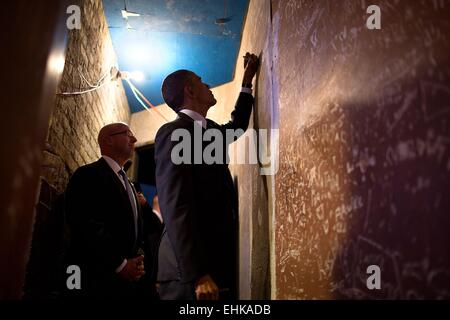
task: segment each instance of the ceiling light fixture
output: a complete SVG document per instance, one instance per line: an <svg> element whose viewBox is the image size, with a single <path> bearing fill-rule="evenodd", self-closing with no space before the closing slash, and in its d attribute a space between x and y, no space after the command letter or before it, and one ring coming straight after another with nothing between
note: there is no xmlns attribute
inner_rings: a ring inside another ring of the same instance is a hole
<svg viewBox="0 0 450 320"><path fill-rule="evenodd" d="M124 9L121 10L122 17L123 17L126 22L126 28L129 30L134 29L129 23L128 18L131 17L138 17L141 15L138 13L127 10L127 2L128 1L124 0Z"/></svg>
<svg viewBox="0 0 450 320"><path fill-rule="evenodd" d="M131 79L136 81L141 82L144 80L145 80L145 76L143 72L141 71L121 71L120 70L119 75L122 79Z"/></svg>

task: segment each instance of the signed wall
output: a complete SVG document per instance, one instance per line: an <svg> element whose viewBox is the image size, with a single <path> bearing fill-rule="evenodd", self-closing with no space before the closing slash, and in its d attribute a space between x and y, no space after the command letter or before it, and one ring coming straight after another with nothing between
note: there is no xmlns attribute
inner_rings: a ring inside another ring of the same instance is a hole
<svg viewBox="0 0 450 320"><path fill-rule="evenodd" d="M213 90L219 103L207 115L221 123L227 122L240 88L243 71L242 56L248 51L261 54L261 65L255 84L255 106L251 121L251 129L279 129L279 139L269 132L269 141L279 142L269 151L279 156L273 164L277 174L261 175L262 163L230 165L239 191L240 215L239 283L241 299L272 299L450 298L450 196L449 124L450 120L450 2L441 0L425 1L411 1L319 0L251 0L249 6L233 81ZM365 24L370 15L366 10L372 3L381 8L381 30L369 30ZM381 273L381 290L367 289L367 268L372 265L379 265ZM231 155L246 141L242 139L231 148Z"/></svg>
<svg viewBox="0 0 450 320"><path fill-rule="evenodd" d="M280 136L279 172L276 177L275 261L276 299L382 298L450 298L450 196L449 122L450 118L450 54L449 31L450 2L446 1L375 1L381 9L381 30L368 30L366 26L368 1L283 1L273 1L273 33L277 40L274 49L274 77L279 86ZM366 285L368 275L365 270L371 265L378 265L381 270L381 290L369 290Z"/></svg>

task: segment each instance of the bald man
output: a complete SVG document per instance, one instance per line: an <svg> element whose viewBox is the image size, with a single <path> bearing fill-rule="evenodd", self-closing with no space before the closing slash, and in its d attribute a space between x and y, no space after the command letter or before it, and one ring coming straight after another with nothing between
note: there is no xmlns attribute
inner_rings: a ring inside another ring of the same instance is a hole
<svg viewBox="0 0 450 320"><path fill-rule="evenodd" d="M65 206L67 222L70 232L70 243L66 261L66 265L78 265L81 270L81 289L73 289L69 291L71 295L100 298L139 297L156 297L156 291L154 285L145 280L145 273L154 273L154 270L145 270L154 263L144 264L143 252L146 247L141 210L136 191L123 170L124 163L130 159L134 151L134 146L137 140L126 123L113 123L105 126L99 131L98 140L102 156L98 161L78 168L71 178L67 187L65 197L66 201Z"/></svg>

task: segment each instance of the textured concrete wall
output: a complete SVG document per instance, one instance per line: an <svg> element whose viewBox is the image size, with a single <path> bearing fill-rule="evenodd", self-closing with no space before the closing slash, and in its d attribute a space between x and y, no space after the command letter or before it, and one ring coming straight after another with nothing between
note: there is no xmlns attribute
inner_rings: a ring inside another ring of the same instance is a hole
<svg viewBox="0 0 450 320"><path fill-rule="evenodd" d="M64 70L57 92L69 92L82 91L91 87L82 79L81 74L93 85L106 73L106 84L97 90L79 95L63 96L57 95L54 110L50 120L43 159L39 197L36 210L32 244L25 285L25 296L31 298L51 297L55 295L59 272L58 268L64 247L64 217L61 209L62 201L60 196L65 189L69 178L76 168L99 158L100 152L97 142L97 135L103 125L118 121L128 122L130 117L129 109L122 83L118 81L110 81L109 70L117 64L116 59L103 10L102 2L98 0L84 0L73 3L81 6L81 30L70 30Z"/></svg>
<svg viewBox="0 0 450 320"><path fill-rule="evenodd" d="M449 226L449 199L443 195L449 186L449 100L450 84L448 24L450 6L447 2L401 1L395 4L381 0L382 28L379 32L366 29L366 1L264 1L252 0L244 29L240 57L246 51L262 51L262 64L256 88L256 111L251 122L254 128L280 128L279 153L279 172L274 176L259 176L259 165L232 166L239 187L241 229L240 236L240 286L242 298L262 297L269 288L273 299L386 298L448 298L450 285ZM238 90L242 68L238 63L235 80L227 92L216 98L228 100L226 111L216 112L223 121L232 106L231 101ZM366 285L368 265L377 265L381 268L382 290L369 290ZM266 247L271 243L271 285L267 287L263 260L268 261Z"/></svg>
<svg viewBox="0 0 450 320"><path fill-rule="evenodd" d="M450 240L448 231L450 200L446 193L450 186L449 128L450 80L450 43L448 39L450 8L448 1L378 1L382 18L381 30L368 30L366 26L368 1L251 0L249 5L234 81L213 90L219 104L210 110L209 117L222 123L227 121L238 93L243 72L241 57L247 50L261 54L262 62L255 88L256 103L250 127L279 129L279 172L275 175L260 176L261 163L230 166L238 184L240 208L240 264L239 281L241 298L307 299L360 298L448 298L450 294ZM381 270L381 290L369 290L366 285L369 265L378 265ZM243 139L235 145L242 145Z"/></svg>
<svg viewBox="0 0 450 320"><path fill-rule="evenodd" d="M274 49L274 76L279 87L280 125L280 167L276 181L276 297L281 299L382 298L450 298L450 260L449 215L450 159L449 154L450 132L450 55L449 26L450 6L449 1L375 1L381 8L381 30L369 31L366 27L368 1L290 1L273 1L273 29L277 39ZM369 290L366 285L368 275L366 270L369 265L378 265L381 270L381 290Z"/></svg>
<svg viewBox="0 0 450 320"><path fill-rule="evenodd" d="M79 95L67 96L57 96L56 103L49 127L46 149L44 153L44 163L42 175L45 181L56 188L58 192L62 192L67 184L69 175L79 166L96 160L101 154L97 144L97 134L103 125L116 121L128 122L130 117L128 104L121 81L109 81L109 72L112 66L117 66L116 59L102 5L101 0L88 0L77 3L81 8L81 30L74 29L69 32L69 41L65 66L58 92L71 92L89 89L89 85L82 79L80 72L92 84L96 83L106 73L107 84L98 90Z"/></svg>

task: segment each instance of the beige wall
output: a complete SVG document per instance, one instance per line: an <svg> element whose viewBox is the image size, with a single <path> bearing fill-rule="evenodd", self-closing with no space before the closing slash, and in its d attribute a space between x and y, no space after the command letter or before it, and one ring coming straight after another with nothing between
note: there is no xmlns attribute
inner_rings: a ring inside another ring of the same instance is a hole
<svg viewBox="0 0 450 320"><path fill-rule="evenodd" d="M70 175L77 167L95 160L101 155L97 143L97 135L101 127L106 124L117 121L128 122L130 117L128 104L121 81L109 81L109 73L106 78L108 83L100 89L80 95L62 96L58 94L49 127L42 174L43 178L59 192L63 191ZM117 64L101 0L89 1L80 1L82 22L80 31L75 29L69 32L69 41L65 66L58 92L68 92L81 91L90 87L81 79L80 71L92 85Z"/></svg>
<svg viewBox="0 0 450 320"><path fill-rule="evenodd" d="M449 2L407 1L375 1L381 10L381 30L369 30L366 26L368 1L297 1L273 0L274 82L279 89L280 129L280 166L276 181L275 257L276 299L367 299L450 298L450 251L449 220L450 157L449 150L450 124L450 49L448 19L450 8ZM380 266L381 290L369 290L367 268L372 265Z"/></svg>
<svg viewBox="0 0 450 320"><path fill-rule="evenodd" d="M156 111L153 109L144 110L131 115L130 124L131 128L136 136L137 140L136 146L138 147L154 143L155 137L157 132L160 127L168 121L173 121L176 117L176 113L165 104L154 107L158 110Z"/></svg>

